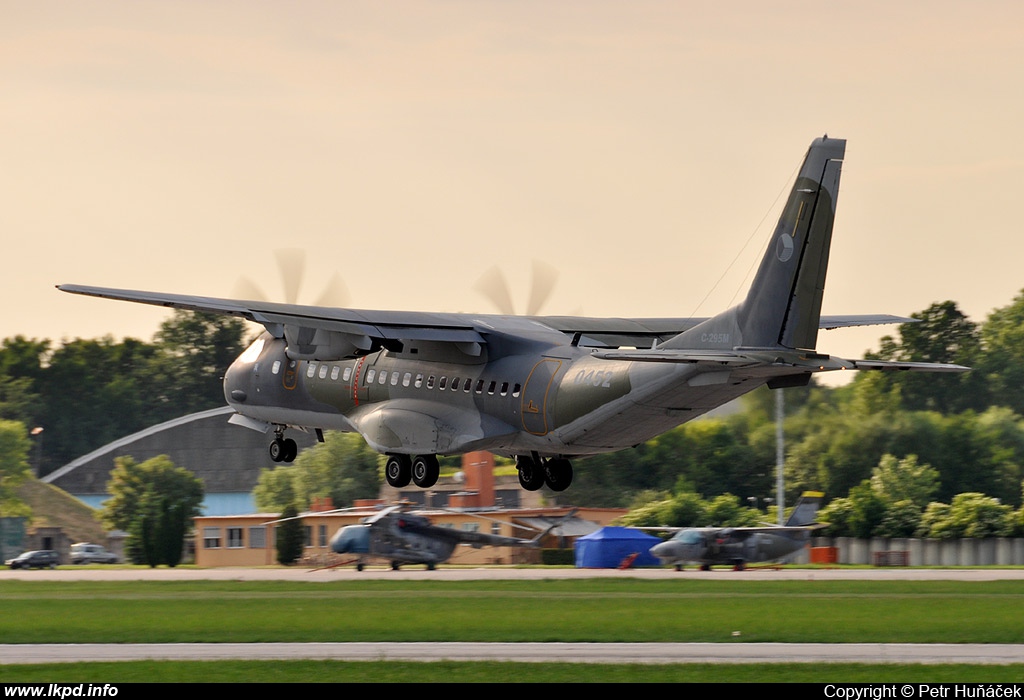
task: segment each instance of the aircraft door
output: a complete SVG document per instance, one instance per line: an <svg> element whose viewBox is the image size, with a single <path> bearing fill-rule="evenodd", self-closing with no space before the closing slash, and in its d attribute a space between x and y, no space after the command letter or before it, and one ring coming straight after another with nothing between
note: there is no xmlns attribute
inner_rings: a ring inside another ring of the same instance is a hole
<svg viewBox="0 0 1024 700"><path fill-rule="evenodd" d="M353 369L350 388L353 402L357 406L368 401L368 387L365 380L365 375L368 369L365 355L357 361Z"/></svg>
<svg viewBox="0 0 1024 700"><path fill-rule="evenodd" d="M521 405L522 424L525 431L537 435L545 435L550 431L550 427L547 423L547 402L550 389L555 375L561 367L561 360L545 359L537 363L530 373L522 392Z"/></svg>

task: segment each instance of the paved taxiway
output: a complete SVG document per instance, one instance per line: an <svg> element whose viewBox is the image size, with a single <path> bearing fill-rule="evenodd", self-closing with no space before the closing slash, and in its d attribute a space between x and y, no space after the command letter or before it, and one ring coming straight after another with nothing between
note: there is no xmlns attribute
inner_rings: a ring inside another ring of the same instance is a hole
<svg viewBox="0 0 1024 700"><path fill-rule="evenodd" d="M618 643L304 643L224 644L38 644L0 645L0 664L151 659L299 659L440 661L447 660L602 663L777 663L781 662L946 663L1003 664L1024 663L1024 645L990 644L922 644ZM233 580L237 581L288 580L314 582L375 579L408 580L443 580L595 578L794 580L1023 580L1024 569L753 569L742 572L657 569L606 570L581 569L442 568L433 572L414 567L395 571L384 568L357 572L353 569L313 570L296 568L236 569L98 569L0 571L0 580Z"/></svg>
<svg viewBox="0 0 1024 700"><path fill-rule="evenodd" d="M607 578L730 580L956 580L961 581L1024 580L1024 567L1013 569L925 569L905 568L835 569L751 568L737 573L726 567L706 572L691 568L678 572L671 568L609 569L477 567L453 567L427 571L421 566L410 566L396 571L386 567L370 568L360 572L353 567L329 569L313 569L293 567L191 569L187 568L99 568L77 569L70 566L55 570L0 570L0 581L13 579L64 581L221 580L246 581L277 580L321 582L375 579L402 580L486 580L512 579L523 580Z"/></svg>

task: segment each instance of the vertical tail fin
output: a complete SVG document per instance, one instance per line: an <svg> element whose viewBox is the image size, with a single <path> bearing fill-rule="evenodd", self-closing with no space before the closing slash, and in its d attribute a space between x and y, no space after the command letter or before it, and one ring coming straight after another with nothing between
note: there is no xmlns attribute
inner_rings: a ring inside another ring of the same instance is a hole
<svg viewBox="0 0 1024 700"><path fill-rule="evenodd" d="M672 348L731 349L737 347L781 347L811 350L815 348L834 219L842 161L845 153L845 141L826 137L815 139L808 151L747 296L740 304L665 342L662 347Z"/></svg>
<svg viewBox="0 0 1024 700"><path fill-rule="evenodd" d="M803 493L787 521L785 526L796 527L812 525L816 523L818 509L824 496L823 492L812 492L808 491Z"/></svg>

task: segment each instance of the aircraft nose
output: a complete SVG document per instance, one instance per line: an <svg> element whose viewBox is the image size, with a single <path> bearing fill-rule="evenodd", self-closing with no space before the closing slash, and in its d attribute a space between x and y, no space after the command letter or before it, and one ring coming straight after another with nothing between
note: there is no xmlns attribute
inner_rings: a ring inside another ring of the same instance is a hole
<svg viewBox="0 0 1024 700"><path fill-rule="evenodd" d="M369 551L369 530L367 526L363 525L352 525L341 528L333 537L330 542L331 550L337 553L365 553Z"/></svg>
<svg viewBox="0 0 1024 700"><path fill-rule="evenodd" d="M658 558L666 558L670 553L674 546L669 542L662 542L655 545L649 550L652 555Z"/></svg>

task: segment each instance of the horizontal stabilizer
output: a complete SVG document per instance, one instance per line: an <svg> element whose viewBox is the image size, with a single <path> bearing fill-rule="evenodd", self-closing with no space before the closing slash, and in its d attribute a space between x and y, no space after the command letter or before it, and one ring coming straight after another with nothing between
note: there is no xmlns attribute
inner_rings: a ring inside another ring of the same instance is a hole
<svg viewBox="0 0 1024 700"><path fill-rule="evenodd" d="M874 360L856 360L854 369L861 370L907 371L942 372L964 372L971 371L969 367L955 364L916 362L886 361Z"/></svg>
<svg viewBox="0 0 1024 700"><path fill-rule="evenodd" d="M863 370L941 372L963 372L970 371L969 367L956 364L870 360L850 360L821 354L781 351L770 349L739 349L735 352L664 349L656 348L648 350L611 350L594 352L593 357L608 360L706 365L725 367L740 367L757 365L791 369L806 372L816 372L838 370Z"/></svg>

